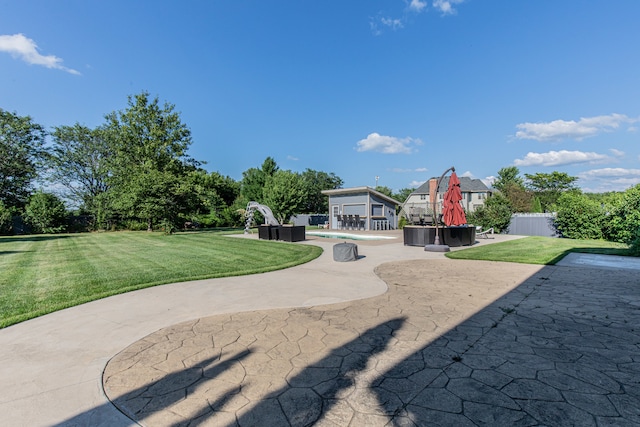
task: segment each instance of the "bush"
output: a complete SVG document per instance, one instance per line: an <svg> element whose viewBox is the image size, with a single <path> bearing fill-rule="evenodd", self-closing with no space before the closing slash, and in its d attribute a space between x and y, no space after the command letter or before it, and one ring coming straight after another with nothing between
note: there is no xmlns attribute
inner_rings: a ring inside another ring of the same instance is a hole
<svg viewBox="0 0 640 427"><path fill-rule="evenodd" d="M557 214L555 222L558 230L563 237L575 239L603 239L602 227L604 222L605 214L604 210L599 202L595 201L580 193L572 192L562 193L557 202Z"/></svg>
<svg viewBox="0 0 640 427"><path fill-rule="evenodd" d="M624 192L622 195L613 199L609 215L606 217L604 227L607 240L630 244L637 240L637 237L640 232L640 183Z"/></svg>
<svg viewBox="0 0 640 427"><path fill-rule="evenodd" d="M12 218L14 213L14 209L10 207L5 206L5 205L0 199L0 235L6 235L11 233L12 227Z"/></svg>
<svg viewBox="0 0 640 427"><path fill-rule="evenodd" d="M474 225L481 226L485 229L493 228L497 233L507 229L510 223L512 214L512 208L507 198L500 193L496 193L495 195L487 199L486 203L467 215L467 222Z"/></svg>
<svg viewBox="0 0 640 427"><path fill-rule="evenodd" d="M28 203L25 208L24 220L32 227L34 233L55 233L64 231L67 213L63 202L58 197L53 194L38 191L31 196Z"/></svg>

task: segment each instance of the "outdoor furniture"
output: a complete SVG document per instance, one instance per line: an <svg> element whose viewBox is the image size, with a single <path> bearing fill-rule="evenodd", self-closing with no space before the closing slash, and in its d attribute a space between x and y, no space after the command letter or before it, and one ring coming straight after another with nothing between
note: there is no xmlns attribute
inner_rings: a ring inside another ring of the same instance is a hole
<svg viewBox="0 0 640 427"><path fill-rule="evenodd" d="M493 238L494 231L494 227L487 230L483 231L481 226L477 226L479 227L476 227L476 235L478 238L482 238L486 239ZM491 237L488 236L490 235Z"/></svg>
<svg viewBox="0 0 640 427"><path fill-rule="evenodd" d="M356 214L355 217L355 226L357 230L360 230L361 226L361 222L360 215Z"/></svg>
<svg viewBox="0 0 640 427"><path fill-rule="evenodd" d="M358 249L356 244L344 242L345 243L340 243L333 246L333 257L334 261L343 262L352 261L356 261L358 258Z"/></svg>
<svg viewBox="0 0 640 427"><path fill-rule="evenodd" d="M433 244L435 239L435 227L429 226L405 226L403 229L404 245L413 246L424 246L428 244Z"/></svg>
<svg viewBox="0 0 640 427"><path fill-rule="evenodd" d="M378 218L372 218L372 229L375 230L389 230L390 228L389 220L386 219L386 217L380 217Z"/></svg>
<svg viewBox="0 0 640 427"><path fill-rule="evenodd" d="M349 220L347 215L342 215L342 229L347 229L349 226Z"/></svg>
<svg viewBox="0 0 640 427"><path fill-rule="evenodd" d="M443 227L439 229L443 243L451 247L468 246L475 244L476 232L476 228L472 226L452 226L450 227Z"/></svg>
<svg viewBox="0 0 640 427"><path fill-rule="evenodd" d="M279 226L276 226L265 224L261 224L258 229L258 235L259 239L266 240L274 240L272 237L272 229Z"/></svg>
<svg viewBox="0 0 640 427"><path fill-rule="evenodd" d="M279 240L290 242L304 241L306 237L305 230L305 226L283 225L279 227Z"/></svg>

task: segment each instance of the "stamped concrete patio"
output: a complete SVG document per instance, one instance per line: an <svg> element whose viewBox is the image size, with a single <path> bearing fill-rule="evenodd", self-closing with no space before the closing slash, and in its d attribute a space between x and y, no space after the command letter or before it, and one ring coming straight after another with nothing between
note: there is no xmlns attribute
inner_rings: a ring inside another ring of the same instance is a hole
<svg viewBox="0 0 640 427"><path fill-rule="evenodd" d="M322 245L326 253L309 264L269 274L162 286L98 301L0 330L0 420L3 425L120 426L141 424L149 426L322 425L328 426L521 425L640 425L640 280L636 269L612 267L598 260L586 265L579 258L560 267L453 260L404 245L400 242L359 242L361 259L351 263L334 263L330 251L336 240L315 239L306 243Z"/></svg>
<svg viewBox="0 0 640 427"><path fill-rule="evenodd" d="M306 426L395 426L632 425L640 423L640 296L637 273L586 268L529 266L439 259L400 261L380 265L375 271L389 285L388 293L361 301L306 308L272 310L202 318L163 329L128 347L109 362L104 376L105 392L120 410L143 425Z"/></svg>

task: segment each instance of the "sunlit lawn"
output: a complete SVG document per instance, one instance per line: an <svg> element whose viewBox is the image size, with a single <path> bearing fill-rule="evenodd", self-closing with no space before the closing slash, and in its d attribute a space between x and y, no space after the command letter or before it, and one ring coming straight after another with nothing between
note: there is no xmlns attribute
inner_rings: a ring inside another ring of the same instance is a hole
<svg viewBox="0 0 640 427"><path fill-rule="evenodd" d="M532 236L530 237L476 247L447 253L447 257L455 259L484 260L535 264L552 265L556 263L568 253L575 252L617 255L630 255L627 245L599 240L580 240Z"/></svg>
<svg viewBox="0 0 640 427"><path fill-rule="evenodd" d="M0 237L0 328L54 311L112 295L156 285L183 281L266 272L289 267L310 261L321 254L321 249L313 246L227 237L217 232L197 232L169 235L141 232L114 232L43 236Z"/></svg>

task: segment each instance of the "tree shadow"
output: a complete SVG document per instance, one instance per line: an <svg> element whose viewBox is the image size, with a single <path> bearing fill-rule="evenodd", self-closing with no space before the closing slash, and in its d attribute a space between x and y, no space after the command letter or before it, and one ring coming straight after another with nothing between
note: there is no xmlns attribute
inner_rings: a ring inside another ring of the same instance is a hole
<svg viewBox="0 0 640 427"><path fill-rule="evenodd" d="M636 271L616 271L587 267L565 267L547 266L528 278L515 289L495 301L435 340L407 356L376 378L372 391L382 412L389 414L389 426L455 425L460 426L493 425L627 425L640 424L640 387L638 382L637 345L640 341L640 311L638 307L640 296ZM585 283L585 274L591 278Z"/></svg>
<svg viewBox="0 0 640 427"><path fill-rule="evenodd" d="M13 236L0 236L0 243L21 242L37 242L55 240L64 239L69 238L74 236L66 235L57 235L35 235Z"/></svg>
<svg viewBox="0 0 640 427"><path fill-rule="evenodd" d="M295 426L311 425L318 421L339 402L340 394L356 386L358 375L367 370L369 360L387 349L395 333L407 321L404 316L387 321L367 330L351 341L337 348L315 363L303 368L301 372L287 379L287 385L266 395L250 410L232 421L227 421L229 426L255 426L272 425ZM55 425L55 427L66 427L84 425L113 425L114 407L131 420L139 422L165 410L184 399L200 381L213 379L250 355L252 350L246 350L227 357L220 355L211 357L201 361L194 366L169 374L126 393L104 404ZM210 425L227 401L242 391L240 384L217 394L221 397L214 401L208 401L206 406L195 410L189 420L171 423L171 427L195 427L201 425Z"/></svg>
<svg viewBox="0 0 640 427"><path fill-rule="evenodd" d="M338 402L340 394L356 386L356 377L368 368L368 361L388 348L395 332L401 329L406 320L406 317L398 317L384 322L361 333L359 337L334 350L317 362L304 368L300 373L287 379L287 385L268 394L251 410L240 415L235 422L228 424L228 426L262 426L266 425L291 426L305 426L312 425L324 417Z"/></svg>
<svg viewBox="0 0 640 427"><path fill-rule="evenodd" d="M87 411L53 426L57 427L63 427L93 425L110 425L110 420L106 424L98 419L107 419L112 420L114 407L132 421L141 420L165 409L185 398L190 386L194 385L204 378L211 379L216 377L251 354L251 350L244 350L222 360L225 355L217 355L203 360L191 367L171 373L115 398L109 402ZM211 413L211 409L207 407L200 410L194 418ZM228 390L225 397L239 392L239 388L235 390ZM214 407L222 402L213 402L209 404ZM198 425L189 422L176 425Z"/></svg>

